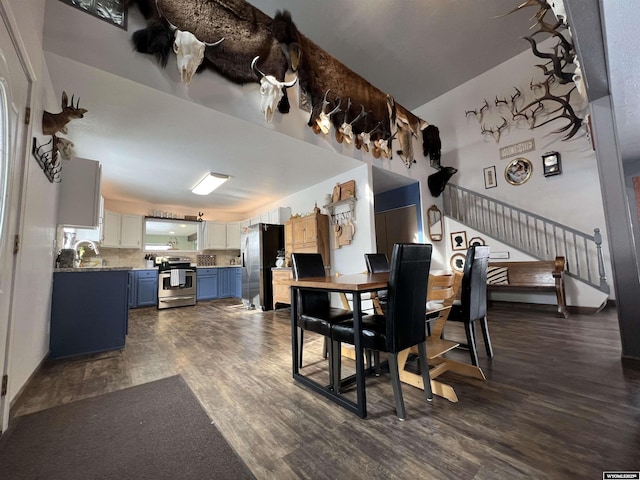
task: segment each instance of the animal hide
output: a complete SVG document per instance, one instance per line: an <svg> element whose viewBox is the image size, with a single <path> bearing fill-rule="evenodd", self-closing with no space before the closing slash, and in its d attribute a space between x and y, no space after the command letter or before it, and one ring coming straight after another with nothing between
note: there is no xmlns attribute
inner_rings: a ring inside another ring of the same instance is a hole
<svg viewBox="0 0 640 480"><path fill-rule="evenodd" d="M424 129L422 134L423 140L423 150L424 156L430 158L432 165L435 164L439 165L441 154L441 141L439 135L439 129L433 125L429 125Z"/></svg>
<svg viewBox="0 0 640 480"><path fill-rule="evenodd" d="M164 49L161 54L154 49L144 46L156 43L165 48L163 37L167 35L157 24L162 20L160 14L180 30L188 31L204 42L213 43L223 38L225 39L219 46L206 48L203 65L214 70L225 78L237 84L260 83L251 68L252 59L259 55L257 67L267 75L272 75L279 81L284 81L286 72L289 68L289 62L279 43L274 37L269 28L272 19L261 11L243 0L158 0L159 12L155 0L132 0L151 23L145 33L135 32L133 37L136 50L146 53L152 53L166 64ZM289 112L289 103L284 90L285 95L279 105L279 110L283 113ZM138 40L144 37L147 41L140 51Z"/></svg>
<svg viewBox="0 0 640 480"><path fill-rule="evenodd" d="M453 167L442 167L439 171L433 174L428 177L428 187L432 196L437 197L443 192L445 188L447 183L454 174L457 173L457 169Z"/></svg>

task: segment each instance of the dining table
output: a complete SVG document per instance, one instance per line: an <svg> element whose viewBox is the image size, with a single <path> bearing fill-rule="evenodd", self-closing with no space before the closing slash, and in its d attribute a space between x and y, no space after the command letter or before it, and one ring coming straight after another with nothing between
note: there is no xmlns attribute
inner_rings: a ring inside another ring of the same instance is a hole
<svg viewBox="0 0 640 480"><path fill-rule="evenodd" d="M365 376L375 371L370 367L365 370L363 350L361 346L362 294L387 289L389 273L358 273L344 275L308 278L290 281L291 305L292 353L293 378L299 382L339 405L363 418L367 417L365 381ZM324 385L301 373L298 362L298 336L297 319L298 315L297 294L302 290L332 292L351 294L354 326L356 333L354 340L354 346L356 370L356 374L341 381L341 387L356 382L356 402L344 395L343 388L336 392L332 385Z"/></svg>

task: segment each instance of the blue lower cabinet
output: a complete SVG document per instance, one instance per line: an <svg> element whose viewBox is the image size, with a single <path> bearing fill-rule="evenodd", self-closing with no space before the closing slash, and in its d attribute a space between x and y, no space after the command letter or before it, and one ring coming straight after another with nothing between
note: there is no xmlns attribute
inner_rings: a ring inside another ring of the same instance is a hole
<svg viewBox="0 0 640 480"><path fill-rule="evenodd" d="M137 308L137 297L136 280L136 276L135 271L128 271L128 286L129 290L128 299L128 304L129 308Z"/></svg>
<svg viewBox="0 0 640 480"><path fill-rule="evenodd" d="M219 287L218 294L219 298L228 298L232 297L232 293L235 282L235 268L219 268Z"/></svg>
<svg viewBox="0 0 640 480"><path fill-rule="evenodd" d="M152 306L157 306L158 298L158 270L154 269L149 270L137 270L130 272L134 277L130 291L129 304L130 308L134 308Z"/></svg>
<svg viewBox="0 0 640 480"><path fill-rule="evenodd" d="M242 269L240 268L235 268L236 272L235 291L234 291L232 296L235 298L241 298L242 294Z"/></svg>
<svg viewBox="0 0 640 480"><path fill-rule="evenodd" d="M129 280L129 270L114 270L112 271L55 272L53 278L53 289L51 309L50 340L50 358L60 358L124 348L128 326Z"/></svg>
<svg viewBox="0 0 640 480"><path fill-rule="evenodd" d="M197 271L196 297L198 301L203 300L210 300L219 298L219 288L218 284L219 280L219 269L215 268L198 268Z"/></svg>

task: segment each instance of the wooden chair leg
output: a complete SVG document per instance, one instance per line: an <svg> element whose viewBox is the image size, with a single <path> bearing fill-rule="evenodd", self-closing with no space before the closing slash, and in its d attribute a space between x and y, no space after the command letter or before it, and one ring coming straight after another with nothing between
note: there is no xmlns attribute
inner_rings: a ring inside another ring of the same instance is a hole
<svg viewBox="0 0 640 480"><path fill-rule="evenodd" d="M425 343L419 343L418 346L419 363L422 377L424 385L424 389L426 400L430 402L433 400L433 395L431 387L431 382L426 352L426 347Z"/></svg>
<svg viewBox="0 0 640 480"><path fill-rule="evenodd" d="M481 323L481 327L485 344L486 351L489 358L493 358L493 351L489 333L488 328L488 324L486 316L480 320Z"/></svg>
<svg viewBox="0 0 640 480"><path fill-rule="evenodd" d="M392 386L394 397L397 415L400 420L404 421L406 417L406 413L402 393L399 375L398 360L398 353L388 353L388 361Z"/></svg>

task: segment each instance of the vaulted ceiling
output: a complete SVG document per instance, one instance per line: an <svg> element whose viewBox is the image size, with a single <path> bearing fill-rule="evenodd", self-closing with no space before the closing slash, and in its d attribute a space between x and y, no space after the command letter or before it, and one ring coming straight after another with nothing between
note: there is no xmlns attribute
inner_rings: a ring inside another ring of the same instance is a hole
<svg viewBox="0 0 640 480"><path fill-rule="evenodd" d="M307 128L305 113L297 109L268 125L260 116L257 84L238 87L209 71L197 76L189 87L180 84L173 57L165 70L159 68L152 57L132 52L130 34L145 24L137 9L131 9L127 33L56 0L47 0L44 39L46 59L57 96L64 90L81 98L81 103L90 113L70 126L68 137L75 142L78 156L103 162L103 191L106 197L156 205L168 205L221 210L236 214L244 213L361 165L360 161L340 148L333 138L320 139ZM493 18L516 8L520 0L391 0L302 2L298 0L250 0L253 5L272 17L277 10L289 10L300 31L361 76L411 110L420 106L529 48L519 37L527 34L535 8L527 8L502 18ZM209 170L231 175L232 180L206 198L193 196L188 189ZM379 188L389 188L407 181L392 175L377 175ZM439 119L427 119L437 125Z"/></svg>

